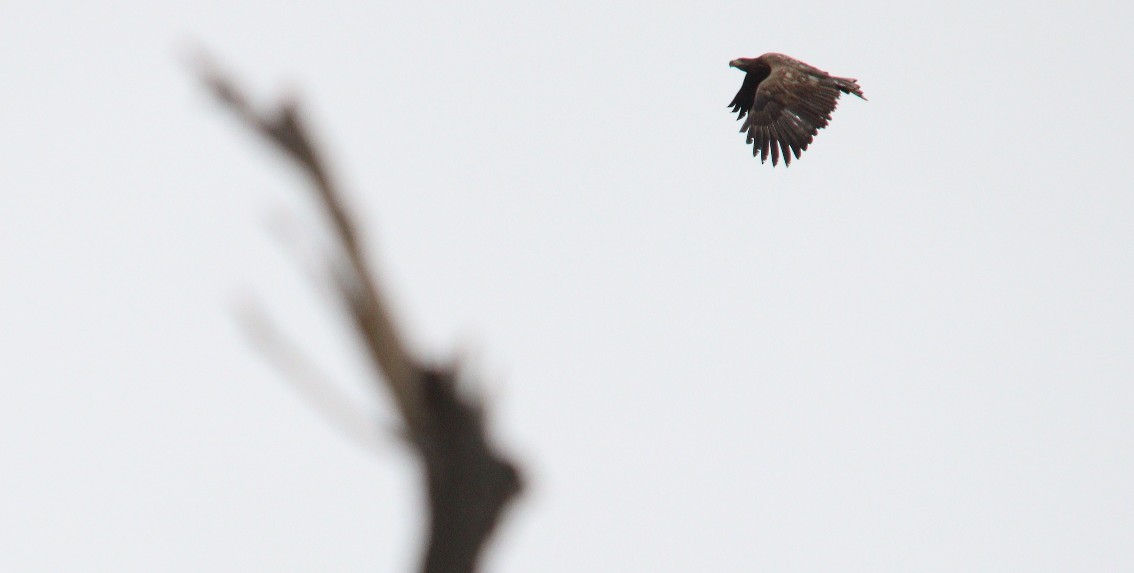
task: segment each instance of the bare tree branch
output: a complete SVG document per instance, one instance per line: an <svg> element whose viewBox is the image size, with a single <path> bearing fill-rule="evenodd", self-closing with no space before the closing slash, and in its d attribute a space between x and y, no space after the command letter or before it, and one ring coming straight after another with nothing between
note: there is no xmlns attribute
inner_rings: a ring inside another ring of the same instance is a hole
<svg viewBox="0 0 1134 573"><path fill-rule="evenodd" d="M480 404L457 392L454 369L429 367L411 355L401 339L368 264L355 225L349 217L340 193L327 172L325 163L304 126L295 102L282 101L272 113L257 113L237 86L206 58L198 59L198 74L208 89L250 128L262 135L299 166L310 178L314 194L328 216L342 252L344 262L333 267L332 277L374 364L391 396L405 425L409 439L422 460L425 468L430 515L430 532L420 571L427 573L471 573L476 570L479 556L506 505L521 491L521 478L514 464L490 445Z"/></svg>

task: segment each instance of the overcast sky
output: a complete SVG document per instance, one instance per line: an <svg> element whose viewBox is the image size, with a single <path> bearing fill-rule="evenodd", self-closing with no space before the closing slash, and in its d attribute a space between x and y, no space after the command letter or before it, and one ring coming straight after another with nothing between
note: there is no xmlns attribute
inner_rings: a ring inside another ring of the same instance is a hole
<svg viewBox="0 0 1134 573"><path fill-rule="evenodd" d="M295 171L204 96L185 64L193 46L204 46L265 104L281 93L298 93L365 228L372 255L415 349L436 360L461 355L489 404L498 440L523 461L531 487L507 519L485 563L490 571L1046 572L1134 570L1134 195L1131 6L1123 2L952 2L933 9L902 2L325 2L5 2L0 15L0 571L411 571L421 534L416 467L393 436L396 426L325 287L308 279L329 239ZM771 51L787 53L835 74L857 78L869 100L843 99L830 125L789 169L755 161L727 107L743 77L727 61ZM233 313L256 300L362 411L373 431L366 447L346 437L247 342Z"/></svg>

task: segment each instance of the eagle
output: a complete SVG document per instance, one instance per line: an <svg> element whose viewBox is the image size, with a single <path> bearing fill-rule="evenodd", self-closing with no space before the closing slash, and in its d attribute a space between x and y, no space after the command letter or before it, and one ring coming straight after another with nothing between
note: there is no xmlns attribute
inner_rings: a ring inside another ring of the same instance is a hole
<svg viewBox="0 0 1134 573"><path fill-rule="evenodd" d="M731 61L729 65L747 73L740 89L729 105L739 120L745 119L739 131L747 133L747 143L753 145L753 157L759 155L763 164L771 154L773 166L777 165L781 152L786 165L790 165L793 153L798 160L820 129L827 126L841 93L853 94L864 100L866 99L855 79L832 76L826 72L783 54L768 53L756 58L739 58Z"/></svg>

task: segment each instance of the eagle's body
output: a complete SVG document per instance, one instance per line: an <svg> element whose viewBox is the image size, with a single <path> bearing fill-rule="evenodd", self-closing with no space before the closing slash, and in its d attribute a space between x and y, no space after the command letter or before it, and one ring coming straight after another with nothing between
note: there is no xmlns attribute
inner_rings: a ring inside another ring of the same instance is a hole
<svg viewBox="0 0 1134 573"><path fill-rule="evenodd" d="M792 154L797 160L820 129L827 125L842 93L852 94L865 99L855 79L836 77L784 54L768 53L756 58L741 58L731 61L729 65L747 72L742 86L730 104L739 119L745 119L740 131L747 132L747 143L753 144L753 156L760 155L762 163L771 155L773 166L777 165L781 150L786 165L790 165Z"/></svg>

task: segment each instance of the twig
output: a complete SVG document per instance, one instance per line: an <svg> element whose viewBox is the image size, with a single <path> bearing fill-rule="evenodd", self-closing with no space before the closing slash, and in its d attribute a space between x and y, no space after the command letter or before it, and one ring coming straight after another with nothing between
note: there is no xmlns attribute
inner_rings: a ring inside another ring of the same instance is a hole
<svg viewBox="0 0 1134 573"><path fill-rule="evenodd" d="M515 465L490 445L480 405L457 392L453 369L428 367L409 353L399 335L367 263L357 231L315 145L304 127L295 101L282 101L272 113L257 113L236 85L205 57L198 58L198 75L209 90L251 129L258 132L289 157L311 178L313 192L328 216L345 262L333 267L332 277L385 387L390 391L408 434L425 467L431 526L421 569L424 573L471 573L476 570L479 556L506 505L521 491L521 479Z"/></svg>
<svg viewBox="0 0 1134 573"><path fill-rule="evenodd" d="M377 450L380 443L381 427L376 418L359 408L343 393L335 391L335 386L326 375L318 369L297 344L287 338L255 302L249 302L236 307L236 316L249 339L294 387L297 392L322 414L342 434L369 450Z"/></svg>

